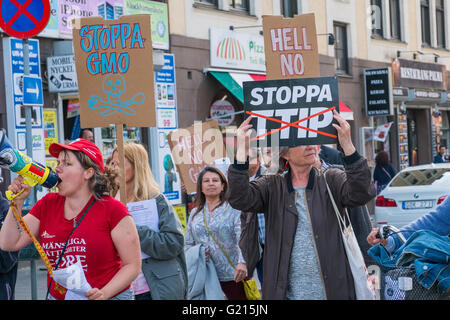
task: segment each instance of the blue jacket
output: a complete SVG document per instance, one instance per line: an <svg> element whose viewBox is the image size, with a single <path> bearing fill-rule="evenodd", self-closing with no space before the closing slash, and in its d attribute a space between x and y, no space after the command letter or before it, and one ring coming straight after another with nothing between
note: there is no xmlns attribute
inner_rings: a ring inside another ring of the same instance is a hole
<svg viewBox="0 0 450 320"><path fill-rule="evenodd" d="M202 244L198 244L193 246L187 247L185 251L188 276L188 291L187 300L224 300L224 296L215 268L214 264L210 258L206 263L205 254L205 246Z"/></svg>
<svg viewBox="0 0 450 320"><path fill-rule="evenodd" d="M404 267L414 263L417 279L420 284L429 290L435 283L440 294L446 292L450 286L450 238L447 236L442 236L430 231L417 231L409 237L407 241L392 255L387 252L384 247L379 244L371 248L368 252L378 264L387 268Z"/></svg>
<svg viewBox="0 0 450 320"><path fill-rule="evenodd" d="M400 231L402 231L403 236L407 239L416 231L423 230L427 230L432 231L440 235L445 236L450 235L450 196L449 196L433 211L419 218L407 225L401 228ZM401 240L399 239L397 235L393 235L388 238L388 242L385 247L391 253L398 249L402 244Z"/></svg>

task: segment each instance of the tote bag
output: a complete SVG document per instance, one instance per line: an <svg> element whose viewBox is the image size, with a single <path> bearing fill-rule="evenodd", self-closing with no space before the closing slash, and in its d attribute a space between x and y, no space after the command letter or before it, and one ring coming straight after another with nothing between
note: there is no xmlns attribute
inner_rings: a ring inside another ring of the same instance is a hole
<svg viewBox="0 0 450 320"><path fill-rule="evenodd" d="M342 217L337 207L325 177L325 181L330 198L334 208L339 225L341 233L350 268L353 276L356 295L357 300L376 300L376 296L374 288L372 284L359 246L348 215L347 209L345 209L345 216ZM345 219L345 217L348 221L348 227Z"/></svg>

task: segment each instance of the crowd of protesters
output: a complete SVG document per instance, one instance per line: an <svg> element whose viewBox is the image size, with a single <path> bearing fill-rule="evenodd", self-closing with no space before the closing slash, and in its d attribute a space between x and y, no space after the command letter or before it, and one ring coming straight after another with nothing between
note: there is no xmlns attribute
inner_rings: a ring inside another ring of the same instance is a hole
<svg viewBox="0 0 450 320"><path fill-rule="evenodd" d="M91 140L79 139L69 144L51 144L49 153L59 160L56 171L60 180L57 193L47 193L23 218L43 248L54 270L67 268L74 263L80 262L86 278L92 288L84 294L87 299L128 299L145 300L220 297L230 300L247 300L243 282L256 274L261 285L262 299L290 300L356 299L354 281L331 199L335 199L339 213L351 208L351 217L363 254L367 246L378 244L377 229L371 230L366 204L377 195L367 160L357 152L352 142L350 124L334 111L340 151L323 146L282 147L277 154L279 163L274 166L270 148L259 151L249 147L251 129L250 118L244 121L237 130L237 146L234 161L225 174L213 166L204 168L198 178L194 209L190 212L185 233L175 211L154 180L145 147L135 143L126 143L123 150L126 205L120 202L119 152L116 148L105 166L101 151ZM0 231L0 299L13 299L17 267L17 252L31 243L30 237L22 231L6 201L0 198L2 227ZM156 213L156 222L154 228L137 223L129 212L130 206L154 200ZM429 226L435 218L441 221L437 232L444 235L449 234L449 201L445 201L435 215L412 224L411 228ZM20 214L31 189L19 175L8 188L14 193L25 190L13 200ZM68 289L58 284L49 273L47 299L65 299ZM392 250L399 244L394 239L381 241Z"/></svg>

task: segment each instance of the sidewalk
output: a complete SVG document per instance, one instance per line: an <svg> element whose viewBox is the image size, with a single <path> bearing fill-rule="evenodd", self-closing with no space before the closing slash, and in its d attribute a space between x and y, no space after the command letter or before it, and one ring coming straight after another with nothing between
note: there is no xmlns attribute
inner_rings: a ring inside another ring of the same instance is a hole
<svg viewBox="0 0 450 320"><path fill-rule="evenodd" d="M31 267L31 261L20 261L18 269L16 285L15 290L15 300L32 300ZM40 259L36 261L36 300L45 300L47 279L46 277L47 271L43 263Z"/></svg>

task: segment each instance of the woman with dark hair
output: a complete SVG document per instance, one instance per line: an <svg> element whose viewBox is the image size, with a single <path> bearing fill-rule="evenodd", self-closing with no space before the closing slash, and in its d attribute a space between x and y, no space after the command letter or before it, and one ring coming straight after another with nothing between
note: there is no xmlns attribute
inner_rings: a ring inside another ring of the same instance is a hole
<svg viewBox="0 0 450 320"><path fill-rule="evenodd" d="M103 300L110 299L130 300L134 298L129 284L138 276L141 268L141 261L139 239L134 222L125 205L108 195L108 188L102 154L96 144L84 139L79 139L67 145L54 143L49 146L49 153L57 159L56 172L59 178L58 193L49 193L36 203L28 214L23 218L33 235L38 239L53 269L63 269L79 263L91 288L85 293L85 297L91 300ZM28 234L17 228L15 218L10 208L0 233L0 248L9 251L18 251L32 242ZM17 176L8 188L16 194L25 189L14 200L20 215L25 201L30 192L30 187L24 183L22 176ZM48 274L48 299L64 300L70 290L57 283Z"/></svg>
<svg viewBox="0 0 450 320"><path fill-rule="evenodd" d="M377 189L377 194L379 194L389 183L396 174L396 171L390 163L389 156L387 152L382 150L377 153L375 160L376 164L373 175L373 179Z"/></svg>
<svg viewBox="0 0 450 320"><path fill-rule="evenodd" d="M246 300L246 297L242 281L246 278L247 274L246 269L246 264L238 244L240 237L241 230L240 217L240 211L233 209L227 202L225 197L228 186L227 180L220 170L213 167L205 167L199 175L197 182L197 207L191 212L186 229L185 242L185 251L196 244L202 244L206 247L205 251L206 259L212 259L222 288L228 300ZM229 263L228 258L232 261L233 266Z"/></svg>

